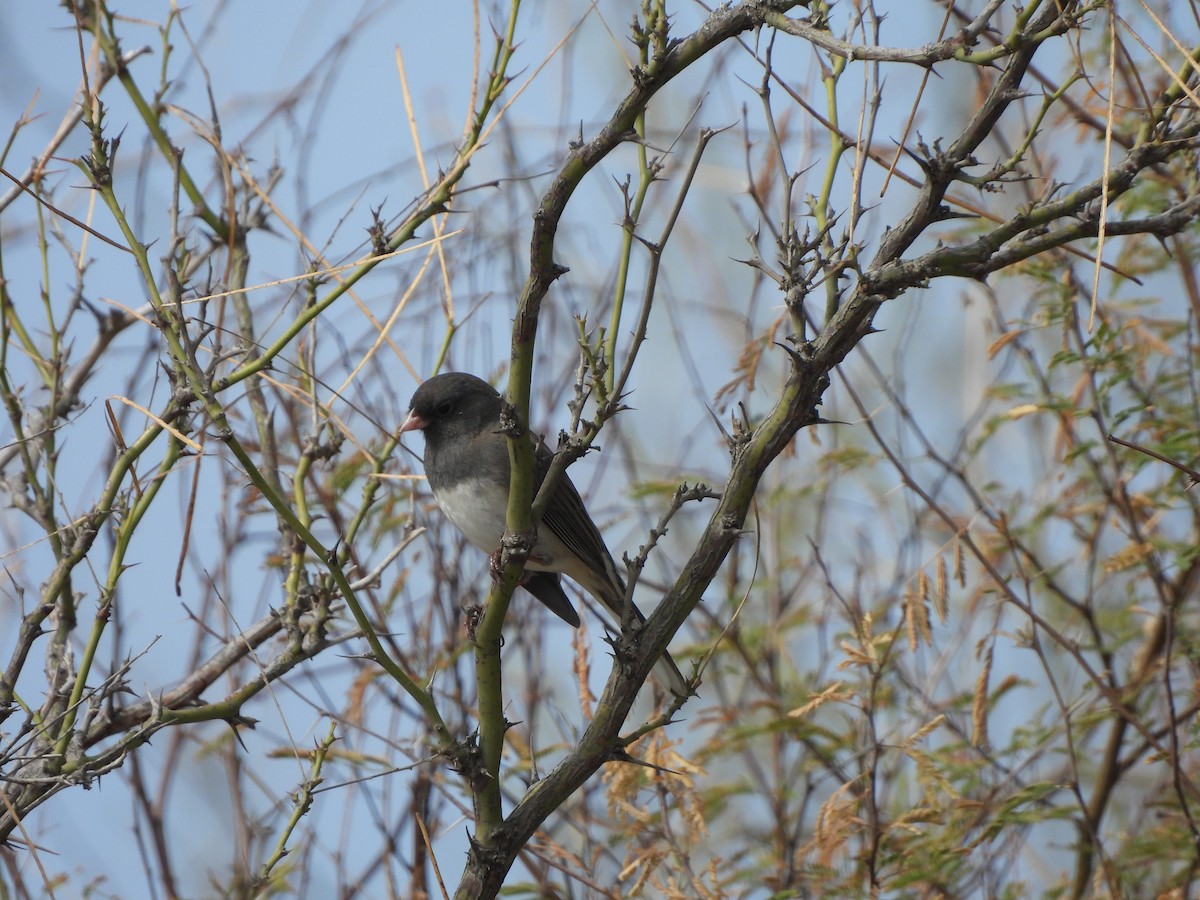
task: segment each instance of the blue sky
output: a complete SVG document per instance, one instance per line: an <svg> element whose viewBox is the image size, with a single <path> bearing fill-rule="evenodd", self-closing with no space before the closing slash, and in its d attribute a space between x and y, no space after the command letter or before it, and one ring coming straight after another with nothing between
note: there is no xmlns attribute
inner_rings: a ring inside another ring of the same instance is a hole
<svg viewBox="0 0 1200 900"><path fill-rule="evenodd" d="M241 147L256 178L265 179L276 160L286 173L274 200L336 263L362 255L371 207L396 217L422 189L397 63L400 53L428 170L448 162L460 137L472 87L472 14L468 3L378 2L356 7L325 3L198 3L182 12L196 55L180 29L173 29L169 129L196 173L212 178L211 150L187 123L209 121L209 102L197 56L209 75L226 148ZM665 210L698 127L733 127L712 143L663 266L663 301L651 323L651 350L641 357L629 414L618 423L637 435L575 474L615 551L636 548L654 517L653 503L630 512L630 472L646 480L691 474L719 481L728 455L707 408L734 368L743 342L778 315L778 298L763 296L747 310L728 303L749 289L747 234L756 226L745 196L744 140L761 142L760 117L744 112L761 71L744 52L731 47L718 62L685 75L655 102L651 142L665 147L692 115L655 200ZM458 225L469 235L448 241L449 283L430 276L393 335L400 352L384 351L371 380L357 379L347 397L389 412L393 421L353 420L364 442L392 427L440 347L440 304L449 290L465 323L455 340L450 366L490 375L503 368L532 210L573 137L592 135L625 90L629 4L540 3L524 6L512 87L526 86L467 176ZM4 167L22 172L71 109L80 74L77 36L57 4L13 2L0 7L0 123L14 123L27 108L37 117L18 132ZM547 388L565 380L574 365L571 316L599 307L611 294L622 209L616 184L632 166L632 151L624 149L586 181L562 226L558 253L571 274L556 285L546 312L538 376ZM915 391L940 390L948 405L924 411L931 433L953 436L992 374L963 364L982 358L987 342L969 287L958 285L938 296L953 301L921 319L922 353L903 353L927 294L885 310L878 323L888 331L871 345ZM143 531L123 587L130 612L117 656L143 650L130 687L143 694L182 677L184 638L206 572L189 566L183 598L162 587L173 579L185 493L174 485ZM133 897L144 884L136 845L122 838L130 828L130 800L115 774L90 792L67 791L38 812L39 838L77 885L104 872L102 890ZM154 336L137 328L122 338L120 365L104 373L66 441L61 489L69 510L84 509L98 489L97 448L111 445L103 404L136 385L148 407L164 395L141 354ZM192 852L180 858L180 882L202 895L209 869L226 854L230 815L220 759L193 748L180 791ZM123 92L108 88L108 135L123 134L116 177L137 226L162 247L172 186L162 178L134 193L138 172L154 155ZM61 304L75 281L65 254L53 247L47 284L29 230L30 200L20 197L1 218L5 269L13 296L32 303L43 286ZM305 747L325 732L314 698L289 684L254 706L262 724L246 738L252 754L294 742ZM122 4L124 49L151 48L132 64L140 85L152 91L163 56L157 25L171 8L163 2ZM138 307L145 293L128 258L96 246L87 281L90 301ZM278 600L278 585L259 559L274 537L266 531L249 535L236 560L245 592L235 613L247 616ZM251 236L252 284L300 274L308 260L282 228ZM370 329L356 306L346 302L331 314L354 349L327 339L317 356L327 384L341 384ZM934 79L918 126L927 141L953 132L973 101L961 85ZM420 270L420 255L391 260L357 287L364 308L385 313ZM78 129L55 155L56 199L75 216L88 218L90 197L69 161L86 151L86 136ZM889 71L889 95L905 98L882 108L877 136L897 137L909 110L917 73ZM317 804L308 827L343 831L347 853L354 853L354 829L373 827L357 808ZM790 166L817 173L797 187L798 198L817 189L824 146L797 121ZM293 761L267 762L261 805L283 798L303 774ZM886 43L924 42L932 11L889 18ZM816 104L822 95L810 53L775 60ZM702 518L677 522L654 574L663 578ZM323 684L336 699L351 670L331 659L316 665L304 685ZM863 230L870 241L909 195L897 182ZM566 629L551 623L547 669L570 671ZM260 292L264 321L283 321L291 296L285 289ZM844 508L864 511L875 487L848 481L837 490ZM438 854L457 862L466 845L461 821L438 836ZM781 360L764 367L765 388L744 398L752 416L764 412ZM48 556L36 546L13 557L35 585ZM504 8L487 8L482 23L485 66ZM543 402L533 422L549 430L564 424L565 410ZM859 538L884 545L896 535L862 531L831 552L854 556ZM36 535L9 522L0 538L6 554ZM199 522L230 512L217 497L201 497ZM824 413L832 418L853 416L835 386ZM700 9L683 6L673 24L680 31L699 21ZM218 553L203 528L194 533L198 559ZM143 758L152 771L169 742L165 734ZM1030 465L1018 441L1006 467ZM819 454L803 435L796 450L802 460ZM555 724L568 732L577 723L566 706ZM510 169L509 153L521 177L485 187ZM112 231L112 220L97 210L92 224ZM0 609L0 629L14 621L12 605ZM333 886L312 885L310 896L327 896ZM608 659L594 629L594 657ZM87 346L86 322L80 319L78 341ZM482 555L469 561L483 578ZM83 236L64 226L76 247Z"/></svg>

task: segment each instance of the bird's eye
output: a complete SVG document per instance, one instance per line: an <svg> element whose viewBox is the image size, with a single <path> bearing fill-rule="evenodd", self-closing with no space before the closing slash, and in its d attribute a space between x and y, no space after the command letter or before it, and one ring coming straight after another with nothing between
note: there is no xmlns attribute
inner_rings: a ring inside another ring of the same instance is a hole
<svg viewBox="0 0 1200 900"><path fill-rule="evenodd" d="M449 399L438 404L435 408L435 416L442 417L449 415L453 410L453 403Z"/></svg>

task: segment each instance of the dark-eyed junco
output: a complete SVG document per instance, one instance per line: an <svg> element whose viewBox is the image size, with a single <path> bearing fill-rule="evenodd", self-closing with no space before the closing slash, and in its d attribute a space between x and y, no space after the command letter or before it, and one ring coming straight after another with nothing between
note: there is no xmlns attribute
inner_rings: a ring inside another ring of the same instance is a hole
<svg viewBox="0 0 1200 900"><path fill-rule="evenodd" d="M505 530L510 478L507 438L499 432L502 397L484 380L465 373L445 373L429 379L416 390L400 432L423 430L426 443L424 467L432 493L441 510L474 546L490 554L498 548ZM564 475L550 498L538 530L538 540L525 566L526 576L523 586L562 619L578 628L580 619L560 584L559 574L567 575L596 598L620 623L626 603L625 585L574 484ZM654 667L655 678L674 694L687 696L687 683L669 654L664 653ZM554 454L539 440L536 445L535 492L545 478ZM640 622L645 618L635 605L631 613Z"/></svg>

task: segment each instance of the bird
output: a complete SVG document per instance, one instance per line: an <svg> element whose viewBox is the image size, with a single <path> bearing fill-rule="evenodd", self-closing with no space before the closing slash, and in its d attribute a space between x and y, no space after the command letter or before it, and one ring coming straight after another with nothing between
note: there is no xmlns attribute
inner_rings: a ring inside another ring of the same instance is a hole
<svg viewBox="0 0 1200 900"><path fill-rule="evenodd" d="M488 382L467 372L448 372L428 378L415 392L399 432L422 431L425 441L424 468L431 493L442 512L472 545L490 554L498 549L505 531L511 470L506 436L499 431L504 398ZM600 533L574 484L564 473L547 502L532 552L526 561L523 587L564 621L577 628L581 621L559 578L564 574L598 600L619 625L627 609L636 621L645 622L645 616L626 597L626 588ZM664 652L653 668L655 679L675 696L686 698L691 690L669 653ZM535 495L545 478L554 454L541 440L535 441Z"/></svg>

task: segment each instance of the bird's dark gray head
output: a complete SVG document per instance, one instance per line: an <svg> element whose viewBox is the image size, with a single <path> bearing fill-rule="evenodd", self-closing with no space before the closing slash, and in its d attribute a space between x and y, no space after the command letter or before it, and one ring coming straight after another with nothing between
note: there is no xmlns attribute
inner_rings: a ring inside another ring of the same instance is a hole
<svg viewBox="0 0 1200 900"><path fill-rule="evenodd" d="M495 430L498 426L502 402L500 394L485 381L469 373L452 372L435 376L422 384L411 398L409 415L401 427L401 432L416 430L424 431L427 442L435 443L446 434L474 435L487 428Z"/></svg>

